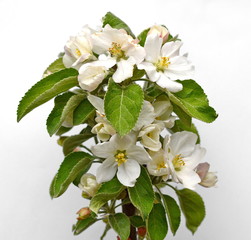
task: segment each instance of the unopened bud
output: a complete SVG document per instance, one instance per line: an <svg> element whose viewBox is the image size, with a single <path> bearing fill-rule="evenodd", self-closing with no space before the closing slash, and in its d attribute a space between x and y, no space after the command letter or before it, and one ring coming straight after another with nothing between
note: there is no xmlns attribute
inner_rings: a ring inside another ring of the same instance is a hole
<svg viewBox="0 0 251 240"><path fill-rule="evenodd" d="M167 41L169 33L168 29L166 27L159 25L155 25L151 27L148 33L148 35L152 34L156 34L156 32L159 36L159 37L163 39L163 43Z"/></svg>
<svg viewBox="0 0 251 240"><path fill-rule="evenodd" d="M85 219L91 214L91 210L87 207L83 208L82 208L75 214L78 214L79 215L77 219L77 220L81 220Z"/></svg>
<svg viewBox="0 0 251 240"><path fill-rule="evenodd" d="M138 235L142 237L144 237L146 234L146 228L144 227L139 227L138 230Z"/></svg>
<svg viewBox="0 0 251 240"><path fill-rule="evenodd" d="M217 175L213 172L208 172L206 175L199 184L203 186L208 188L211 187L215 186L218 180Z"/></svg>
<svg viewBox="0 0 251 240"><path fill-rule="evenodd" d="M84 174L81 178L79 185L78 184L79 188L83 191L83 197L89 198L94 196L96 193L100 185L97 183L96 178L93 174L87 173L88 174Z"/></svg>

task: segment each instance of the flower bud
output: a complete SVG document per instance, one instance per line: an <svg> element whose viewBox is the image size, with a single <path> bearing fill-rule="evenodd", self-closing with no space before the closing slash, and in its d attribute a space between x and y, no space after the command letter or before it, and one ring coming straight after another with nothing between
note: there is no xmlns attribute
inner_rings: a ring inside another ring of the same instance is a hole
<svg viewBox="0 0 251 240"><path fill-rule="evenodd" d="M110 137L116 133L116 132L112 126L104 119L102 117L98 117L95 119L98 123L92 128L91 132L95 134L97 134L98 139L102 140L100 141L105 141L109 140Z"/></svg>
<svg viewBox="0 0 251 240"><path fill-rule="evenodd" d="M155 25L151 27L148 33L148 35L153 34L158 34L160 38L164 39L163 40L163 43L167 41L169 34L169 32L167 28L163 26L159 25Z"/></svg>
<svg viewBox="0 0 251 240"><path fill-rule="evenodd" d="M96 180L96 178L93 174L87 173L88 174L84 174L81 178L79 185L78 185L81 190L82 190L84 194L83 196L86 196L87 198L92 197L95 195L99 187L99 185Z"/></svg>
<svg viewBox="0 0 251 240"><path fill-rule="evenodd" d="M146 234L146 228L144 227L139 227L138 230L138 235L142 237L144 237Z"/></svg>
<svg viewBox="0 0 251 240"><path fill-rule="evenodd" d="M199 184L203 186L208 188L211 187L215 186L218 180L217 175L213 172L208 172L206 175Z"/></svg>
<svg viewBox="0 0 251 240"><path fill-rule="evenodd" d="M79 215L77 219L78 220L82 220L86 218L91 214L91 210L87 207L83 208L82 208L75 214L78 214Z"/></svg>

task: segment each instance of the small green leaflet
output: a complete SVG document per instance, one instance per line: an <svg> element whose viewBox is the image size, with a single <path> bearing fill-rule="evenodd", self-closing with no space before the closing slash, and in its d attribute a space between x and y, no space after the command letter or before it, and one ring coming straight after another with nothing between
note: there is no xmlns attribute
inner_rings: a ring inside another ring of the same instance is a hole
<svg viewBox="0 0 251 240"><path fill-rule="evenodd" d="M184 188L186 189L179 190L175 190L178 196L181 208L182 211L186 219L186 225L189 230L194 234L197 229L203 220L205 216L206 212L205 211L205 206L203 201L199 194L189 189Z"/></svg>
<svg viewBox="0 0 251 240"><path fill-rule="evenodd" d="M44 78L35 84L32 88L27 91L25 95L20 102L18 107L17 114L17 121L19 121L27 114L35 108L39 106L48 101L59 94L68 90L73 87L78 85L77 79L78 71L74 69L70 68L69 69L65 69L58 72L52 74Z"/></svg>
<svg viewBox="0 0 251 240"><path fill-rule="evenodd" d="M142 46L146 45L145 44L146 38L148 33L150 29L149 27L148 29L146 29L139 34L137 38L139 40L139 44Z"/></svg>
<svg viewBox="0 0 251 240"><path fill-rule="evenodd" d="M81 220L77 221L77 222L74 226L73 224L73 228L72 230L74 234L74 235L78 235L88 228L89 227L98 220L96 220L96 219L91 216L88 217L88 218Z"/></svg>
<svg viewBox="0 0 251 240"><path fill-rule="evenodd" d="M76 95L75 94L70 92L67 92L63 94L56 97L54 107L49 116L47 120L47 129L50 136L57 132L57 131L61 126L64 121L68 118L70 119L70 124L72 127L73 123L73 119L72 115L74 110L86 96L84 94L80 94Z"/></svg>
<svg viewBox="0 0 251 240"><path fill-rule="evenodd" d="M134 187L128 187L128 189L129 197L133 205L138 209L139 209L141 214L144 220L146 218L152 209L154 200L154 193L151 181L149 176L145 168L141 166L141 173L139 177L136 182Z"/></svg>
<svg viewBox="0 0 251 240"><path fill-rule="evenodd" d="M139 116L143 102L143 91L140 86L136 84L132 84L126 87L122 87L114 82L112 79L110 79L107 92L105 96L104 102L105 112L107 118L115 129L121 136L126 135L135 125Z"/></svg>
<svg viewBox="0 0 251 240"><path fill-rule="evenodd" d="M109 217L108 219L111 226L118 234L119 235L121 240L127 240L130 234L130 221L128 217L123 213L117 213L113 215L109 215Z"/></svg>
<svg viewBox="0 0 251 240"><path fill-rule="evenodd" d="M168 230L168 227L166 217L165 210L161 203L157 203L159 204L154 204L153 208L147 220L147 231L149 235L151 240L163 240L167 234Z"/></svg>
<svg viewBox="0 0 251 240"><path fill-rule="evenodd" d="M164 205L168 218L170 227L173 234L174 236L179 227L181 219L181 214L180 209L178 205L174 199L168 195L161 194L161 196L163 200Z"/></svg>
<svg viewBox="0 0 251 240"><path fill-rule="evenodd" d="M44 71L44 76L47 76L53 73L57 72L66 68L63 63L63 58L61 57L59 58L50 64L48 68Z"/></svg>
<svg viewBox="0 0 251 240"><path fill-rule="evenodd" d="M63 152L65 156L72 152L75 148L79 146L84 142L94 136L91 132L91 128L89 127L87 127L87 131L85 133L71 136L66 138L63 143Z"/></svg>
<svg viewBox="0 0 251 240"><path fill-rule="evenodd" d="M186 80L182 81L176 81L183 85L183 90L179 91L180 92L174 93L168 92L170 99L173 103L178 105L181 108L189 115L202 121L209 123L213 122L217 117L217 114L213 108L209 106L209 103L206 95L200 85L193 80Z"/></svg>
<svg viewBox="0 0 251 240"><path fill-rule="evenodd" d="M90 209L97 214L100 208L106 203L110 200L116 198L125 188L118 180L116 177L111 180L102 184L100 188L96 194L91 200L90 205Z"/></svg>
<svg viewBox="0 0 251 240"><path fill-rule="evenodd" d="M84 152L74 152L66 156L59 169L55 177L54 178L50 187L50 194L52 198L56 198L63 194L78 175L79 173L85 169L89 169L90 165L94 159L94 157Z"/></svg>
<svg viewBox="0 0 251 240"><path fill-rule="evenodd" d="M135 38L135 36L132 32L128 25L112 13L111 12L107 12L105 16L102 19L103 23L103 27L108 24L113 28L119 29L123 29L130 35L134 38Z"/></svg>
<svg viewBox="0 0 251 240"><path fill-rule="evenodd" d="M144 220L139 216L133 215L135 216L131 216L130 219L131 225L132 225L137 228L141 227L145 227L146 224Z"/></svg>

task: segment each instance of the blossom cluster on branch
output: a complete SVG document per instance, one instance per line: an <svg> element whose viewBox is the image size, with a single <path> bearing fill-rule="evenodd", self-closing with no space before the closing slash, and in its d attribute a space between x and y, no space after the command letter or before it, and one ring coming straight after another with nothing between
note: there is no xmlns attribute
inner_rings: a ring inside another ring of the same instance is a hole
<svg viewBox="0 0 251 240"><path fill-rule="evenodd" d="M47 129L49 134L59 136L58 143L62 146L65 157L51 184L50 193L52 199L61 196L72 183L81 189L83 197L90 200L89 206L78 210L78 220L73 229L74 234L79 234L99 220L103 220L106 225L102 239L104 238L108 230L112 228L117 232L119 240L137 239L162 240L167 236L168 226L174 235L179 227L181 211L185 215L187 228L194 233L205 217L205 207L202 199L194 190L198 184L205 187L215 186L217 179L216 173L209 171L210 165L202 160L206 151L200 144L199 134L192 120L194 118L209 123L214 121L217 117L215 110L210 106L206 95L198 83L193 80L194 67L186 55L179 53L183 42L176 36L172 36L166 26L156 25L142 31L136 38L126 23L108 11L103 20L103 26L94 29L86 25L78 34L67 41L64 52L45 70L43 78L28 91L20 102L17 113L18 121L35 108L53 98L55 104L47 120ZM78 135L67 135L77 125L84 127ZM179 204L170 194L164 194L166 187L176 192ZM94 163L98 165L95 175L88 171ZM94 139L94 143L89 149L85 141Z"/></svg>

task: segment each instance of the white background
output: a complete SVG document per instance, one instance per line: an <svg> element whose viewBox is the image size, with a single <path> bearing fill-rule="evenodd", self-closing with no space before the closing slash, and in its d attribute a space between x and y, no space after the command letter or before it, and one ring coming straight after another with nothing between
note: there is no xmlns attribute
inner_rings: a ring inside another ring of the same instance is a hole
<svg viewBox="0 0 251 240"><path fill-rule="evenodd" d="M203 196L207 209L207 218L194 236L182 225L175 239L221 240L251 239L250 225L251 195L251 159L250 108L251 100L250 87L251 53L250 49L251 37L250 31L251 23L250 13L251 7L250 0L191 0L117 1L53 0L36 1L32 0L0 0L0 61L1 97L0 106L1 112L0 203L0 239L9 240L43 240L98 239L103 228L102 224L93 226L81 236L73 237L71 231L71 226L75 221L75 212L89 203L80 197L80 191L73 186L59 199L51 200L48 193L49 184L64 156L54 137L50 138L46 131L45 120L53 105L51 101L28 115L17 125L15 113L17 105L24 92L39 80L43 71L62 49L69 36L75 34L87 23L95 26L107 11L111 11L127 22L136 33L156 23L167 25L174 35L178 33L184 42L184 48L189 51L190 57L196 67L196 80L202 85L209 97L211 105L215 107L220 116L212 125L196 122L200 132L203 146L207 148L207 154L205 160L211 163L211 169L218 172L219 180L217 188L209 189L197 188L198 192ZM112 233L107 239L116 239ZM166 239L173 239L170 232Z"/></svg>

